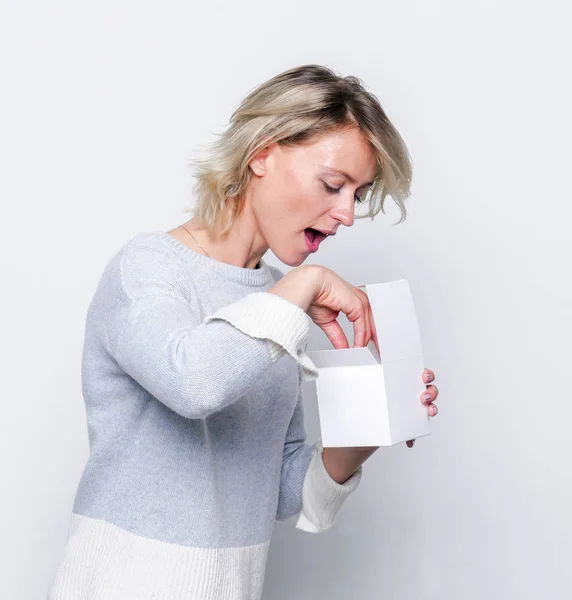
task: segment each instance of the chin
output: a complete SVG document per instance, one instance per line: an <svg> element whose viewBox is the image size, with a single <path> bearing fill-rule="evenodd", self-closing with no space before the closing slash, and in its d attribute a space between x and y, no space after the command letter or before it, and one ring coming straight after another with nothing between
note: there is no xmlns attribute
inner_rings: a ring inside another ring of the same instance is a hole
<svg viewBox="0 0 572 600"><path fill-rule="evenodd" d="M306 254L291 252L280 252L271 248L270 248L276 257L283 263L291 267L296 267L301 265L306 260L307 256Z"/></svg>

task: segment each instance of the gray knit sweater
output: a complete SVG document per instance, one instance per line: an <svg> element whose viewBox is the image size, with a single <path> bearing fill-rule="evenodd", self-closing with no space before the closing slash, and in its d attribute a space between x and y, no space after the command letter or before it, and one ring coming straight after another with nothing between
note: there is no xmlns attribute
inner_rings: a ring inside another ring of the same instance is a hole
<svg viewBox="0 0 572 600"><path fill-rule="evenodd" d="M111 259L104 272L87 314L82 374L91 455L81 476L73 509L67 546L51 587L49 600L181 600L256 600L260 598L268 546L275 521L299 515L296 527L316 533L330 527L340 506L360 482L361 468L342 486L330 478L323 465L321 443L306 444L300 380L317 377L317 371L305 352L310 320L301 308L267 291L283 274L261 260L257 269L239 268L196 253L165 232L155 231L136 235Z"/></svg>

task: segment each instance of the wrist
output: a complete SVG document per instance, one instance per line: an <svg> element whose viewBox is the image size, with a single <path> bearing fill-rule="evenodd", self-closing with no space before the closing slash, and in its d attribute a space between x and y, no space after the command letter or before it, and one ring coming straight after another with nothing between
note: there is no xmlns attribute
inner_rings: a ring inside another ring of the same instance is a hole
<svg viewBox="0 0 572 600"><path fill-rule="evenodd" d="M307 312L316 295L320 279L320 267L313 265L308 265L293 269L275 284L268 292L276 294L293 303L300 307L305 312Z"/></svg>
<svg viewBox="0 0 572 600"><path fill-rule="evenodd" d="M346 482L353 474L379 447L329 447L323 449L322 458L324 466L332 479L341 485Z"/></svg>

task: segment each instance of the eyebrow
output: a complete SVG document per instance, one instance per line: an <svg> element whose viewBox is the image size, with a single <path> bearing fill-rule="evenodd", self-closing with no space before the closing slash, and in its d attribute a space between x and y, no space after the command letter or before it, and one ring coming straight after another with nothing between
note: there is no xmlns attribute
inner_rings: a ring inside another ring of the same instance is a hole
<svg viewBox="0 0 572 600"><path fill-rule="evenodd" d="M319 166L324 168L329 171L340 174L341 175L347 179L350 183L356 183L356 181L352 176L345 172L341 170L326 166L327 165L319 165ZM370 186L375 182L371 181L365 183L358 187Z"/></svg>

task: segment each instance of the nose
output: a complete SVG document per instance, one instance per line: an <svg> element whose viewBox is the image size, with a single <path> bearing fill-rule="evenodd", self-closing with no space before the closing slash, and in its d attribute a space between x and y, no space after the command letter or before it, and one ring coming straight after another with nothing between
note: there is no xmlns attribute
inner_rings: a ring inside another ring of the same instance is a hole
<svg viewBox="0 0 572 600"><path fill-rule="evenodd" d="M352 195L348 201L347 196L342 196L337 204L331 209L330 214L331 217L342 224L348 227L352 226L354 222L355 207L354 206L354 199Z"/></svg>

